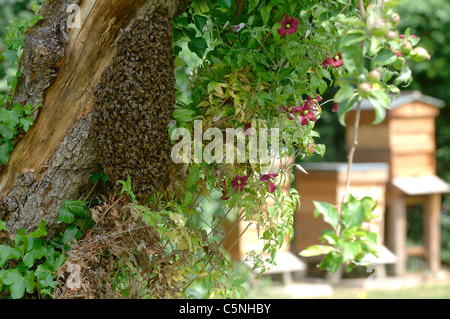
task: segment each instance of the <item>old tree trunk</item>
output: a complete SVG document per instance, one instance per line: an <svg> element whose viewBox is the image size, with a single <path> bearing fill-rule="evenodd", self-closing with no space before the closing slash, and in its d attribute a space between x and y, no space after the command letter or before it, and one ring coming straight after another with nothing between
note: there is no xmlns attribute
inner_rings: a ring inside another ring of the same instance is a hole
<svg viewBox="0 0 450 319"><path fill-rule="evenodd" d="M24 41L24 53L21 64L22 75L15 94L15 101L23 104L42 103L31 129L18 140L7 165L1 167L0 184L0 219L5 221L12 232L19 228L34 229L42 219L46 220L49 233L56 228L57 212L65 199L78 199L91 182L88 176L96 170L96 164L100 162L111 179L126 179L128 173L136 184L136 193L145 194L166 184L163 164L168 158L168 138L166 126L175 102L173 64L171 56L172 20L186 8L190 0L79 0L80 28L68 26L68 22L76 22L67 10L74 0L48 1L44 2L40 14L45 18L28 31Z"/></svg>

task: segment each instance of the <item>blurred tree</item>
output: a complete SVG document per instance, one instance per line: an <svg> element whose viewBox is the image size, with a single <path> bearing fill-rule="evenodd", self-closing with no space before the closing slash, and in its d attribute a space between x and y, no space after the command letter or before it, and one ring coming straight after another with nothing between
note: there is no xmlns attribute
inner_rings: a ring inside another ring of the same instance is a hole
<svg viewBox="0 0 450 319"><path fill-rule="evenodd" d="M402 18L398 30L404 31L410 26L411 33L421 37L421 43L432 56L431 60L412 66L414 80L409 88L420 90L425 94L444 100L446 104L436 122L437 172L439 176L448 182L450 181L450 124L448 120L450 116L450 68L450 35L448 31L450 27L450 0L430 0L426 1L416 0L408 0L395 8ZM449 209L450 195L444 198L443 212L441 219L441 258L443 262L450 263L450 213ZM410 236L415 237L414 230L418 228L411 224ZM421 226L420 219L408 221L413 224L419 222Z"/></svg>
<svg viewBox="0 0 450 319"><path fill-rule="evenodd" d="M450 1L446 0L430 0L426 1L418 0L408 0L395 8L402 18L399 29L403 31L409 26L411 29L411 33L421 37L421 45L426 48L431 55L432 59L420 64L416 64L412 66L414 80L411 85L410 89L415 89L420 90L425 94L444 100L447 106L441 110L441 115L437 120L437 153L438 175L450 182L450 124L448 120L450 113L450 70L448 67L450 64L450 34L448 31L450 28Z"/></svg>

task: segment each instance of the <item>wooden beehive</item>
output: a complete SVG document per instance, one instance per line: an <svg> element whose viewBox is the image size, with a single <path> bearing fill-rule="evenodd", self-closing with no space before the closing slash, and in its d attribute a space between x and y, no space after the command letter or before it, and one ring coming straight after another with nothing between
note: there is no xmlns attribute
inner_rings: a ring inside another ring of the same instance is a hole
<svg viewBox="0 0 450 319"><path fill-rule="evenodd" d="M401 94L392 104L384 121L377 125L372 125L375 115L373 108L368 101L363 101L361 105L361 115L358 133L358 143L355 153L354 162L385 162L390 164L390 178L403 177L412 177L436 174L435 139L435 119L439 113L439 108L444 105L442 101L422 95L418 90ZM355 118L355 111L351 110L347 115L346 120L347 124L346 131L346 144L348 148L352 145L353 137L353 126Z"/></svg>
<svg viewBox="0 0 450 319"><path fill-rule="evenodd" d="M426 258L430 271L437 272L440 266L440 224L441 194L450 192L450 185L436 176L436 165L435 120L439 113L439 109L445 105L443 101L424 95L417 91L403 93L393 101L385 119L378 125L371 124L375 117L375 113L369 101L363 101L361 105L361 117L358 132L358 143L355 154L354 162L384 162L390 164L390 173L386 197L387 207L386 240L388 247L396 254L396 262L394 266L394 274L401 275L405 274L407 256L419 253ZM425 247L406 248L407 203L422 203L424 207L424 234ZM353 136L353 127L356 113L354 109L347 114L346 140L348 149L352 144Z"/></svg>
<svg viewBox="0 0 450 319"><path fill-rule="evenodd" d="M332 228L320 217L314 218L314 206L313 201L326 202L336 205L341 202L346 188L347 167L347 163L325 163L303 163L302 166L309 174L305 174L299 171L295 171L295 186L299 193L301 198L301 205L295 216L295 226L294 251L299 252L312 245L320 244L319 238L323 231ZM378 244L382 245L384 241L384 214L386 185L389 175L389 166L384 163L355 163L352 167L350 193L357 198L369 196L378 201L378 204L375 212L379 217L371 222L370 226L370 230L378 234ZM318 258L311 258L312 261Z"/></svg>

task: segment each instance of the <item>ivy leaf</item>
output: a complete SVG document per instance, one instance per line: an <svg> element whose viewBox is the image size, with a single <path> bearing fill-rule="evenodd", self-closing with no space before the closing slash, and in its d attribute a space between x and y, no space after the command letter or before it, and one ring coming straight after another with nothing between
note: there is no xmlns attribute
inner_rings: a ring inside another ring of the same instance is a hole
<svg viewBox="0 0 450 319"><path fill-rule="evenodd" d="M20 119L23 115L23 110L21 105L17 103L14 103L13 109L9 110L8 110L4 108L0 108L0 121L2 122L11 128L15 127L20 123Z"/></svg>
<svg viewBox="0 0 450 319"><path fill-rule="evenodd" d="M8 140L13 139L14 135L17 134L17 131L9 126L4 124L0 124L0 133L2 137Z"/></svg>
<svg viewBox="0 0 450 319"><path fill-rule="evenodd" d="M33 232L29 234L30 237L39 238L47 235L46 225L46 221L44 220L42 220L38 225L38 229Z"/></svg>
<svg viewBox="0 0 450 319"><path fill-rule="evenodd" d="M29 128L33 125L33 117L31 116L29 116L25 118L20 118L20 123L22 126L25 132L28 132Z"/></svg>
<svg viewBox="0 0 450 319"><path fill-rule="evenodd" d="M8 269L2 279L3 283L10 286L10 291L12 299L19 299L24 296L25 290L29 293L33 293L34 284L35 276L33 271L26 271L24 275L16 268Z"/></svg>
<svg viewBox="0 0 450 319"><path fill-rule="evenodd" d="M36 259L40 259L45 256L47 252L47 248L44 246L42 246L41 242L38 240L33 240L33 245L32 249L27 252L23 258L23 263L29 268L33 267L34 264Z"/></svg>
<svg viewBox="0 0 450 319"><path fill-rule="evenodd" d="M10 140L5 140L1 146L0 147L0 162L4 163L2 164L7 164L9 160L10 156L10 152L13 151L14 147Z"/></svg>
<svg viewBox="0 0 450 319"><path fill-rule="evenodd" d="M10 258L11 247L9 246L4 245L0 245L0 269L1 267L2 269L5 264Z"/></svg>
<svg viewBox="0 0 450 319"><path fill-rule="evenodd" d="M85 212L89 211L89 208L85 205L89 202L73 200L65 200L58 212L58 223L63 222L69 224L70 224L75 220L75 216L84 217L88 217L89 215Z"/></svg>
<svg viewBox="0 0 450 319"><path fill-rule="evenodd" d="M188 48L189 48L191 52L193 52L201 59L203 59L204 54L208 46L208 45L206 41L203 37L195 37L195 38L191 40L188 44Z"/></svg>

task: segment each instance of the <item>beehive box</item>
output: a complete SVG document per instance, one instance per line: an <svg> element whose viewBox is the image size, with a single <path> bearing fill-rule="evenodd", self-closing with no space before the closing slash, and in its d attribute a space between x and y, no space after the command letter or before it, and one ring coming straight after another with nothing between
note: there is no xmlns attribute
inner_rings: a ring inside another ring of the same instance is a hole
<svg viewBox="0 0 450 319"><path fill-rule="evenodd" d="M385 162L390 164L390 178L405 177L412 177L436 174L435 139L435 119L439 113L439 109L445 104L440 100L426 96L417 91L403 93L393 101L384 121L377 125L372 125L375 115L373 108L367 100L362 102L360 123L358 131L358 143L354 158L354 162ZM351 110L347 115L346 140L347 148L351 147L353 139L353 128L355 117L355 111Z"/></svg>
<svg viewBox="0 0 450 319"><path fill-rule="evenodd" d="M295 224L294 251L299 252L312 245L319 244L319 238L323 231L332 228L320 217L314 218L314 206L313 201L326 202L336 205L341 202L346 189L347 163L303 163L302 166L309 174L305 174L297 170L295 173L295 186L300 195L301 203L300 208L295 215ZM369 196L378 201L375 212L379 217L371 222L370 226L370 230L378 234L378 244L382 245L384 241L384 215L386 184L389 177L389 165L385 163L354 163L352 167L350 189L349 193L358 198Z"/></svg>

